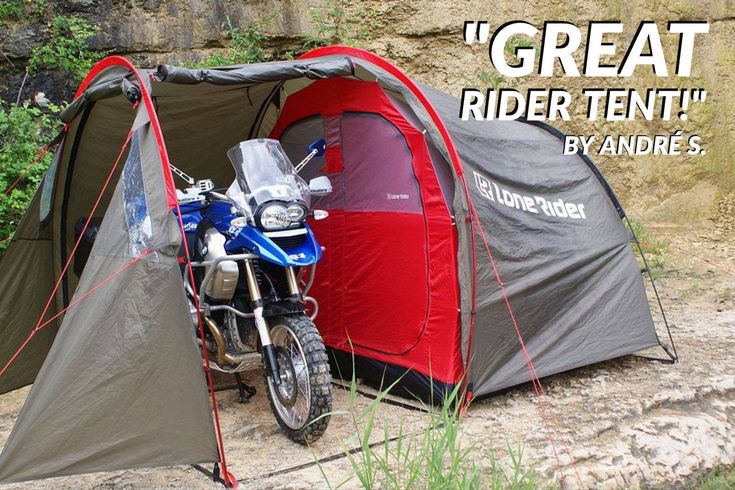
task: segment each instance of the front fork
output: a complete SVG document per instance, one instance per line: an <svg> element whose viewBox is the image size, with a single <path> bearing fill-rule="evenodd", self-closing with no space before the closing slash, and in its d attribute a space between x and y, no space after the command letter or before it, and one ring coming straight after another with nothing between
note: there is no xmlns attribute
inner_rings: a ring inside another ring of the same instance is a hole
<svg viewBox="0 0 735 490"><path fill-rule="evenodd" d="M268 326L263 314L264 304L258 283L252 260L246 259L244 262L247 283L250 295L255 325L259 335L266 363L271 375L274 385L280 385L281 379L275 349L272 343ZM289 293L293 296L300 295L300 292L293 267L286 267L285 271L289 289Z"/></svg>

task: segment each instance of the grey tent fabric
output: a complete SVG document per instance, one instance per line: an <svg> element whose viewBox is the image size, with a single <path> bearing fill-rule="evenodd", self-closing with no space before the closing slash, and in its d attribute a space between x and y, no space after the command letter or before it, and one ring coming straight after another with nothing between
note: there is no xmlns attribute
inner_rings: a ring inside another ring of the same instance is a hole
<svg viewBox="0 0 735 490"><path fill-rule="evenodd" d="M131 103L121 95L94 102L77 120L76 129L70 130L64 142L69 151L62 159L57 180L54 201L55 220L52 225L52 229L58 249L55 253L56 265L56 276L59 277L76 241L75 222L86 219L109 173L110 168L118 156L128 132L133 124L136 113L132 108ZM74 294L79 279L76 274L69 272L63 276L61 287L57 295L59 307L68 304ZM102 219L111 199L122 170L122 165L118 165L95 213L94 218Z"/></svg>
<svg viewBox="0 0 735 490"><path fill-rule="evenodd" d="M159 147L143 103L134 111L131 104L144 87L151 95L172 164L197 178L212 178L218 186L228 186L233 174L224 152L238 141L270 134L289 95L322 78L344 77L376 81L425 136L436 166L445 164L443 185L456 227L459 331L470 390L479 396L530 380L525 359L483 242L487 239L538 375L544 376L658 345L639 269L620 218L622 209L594 164L578 156L562 156L560 139L546 129L522 122L459 121L459 99L426 87L421 87L451 135L446 140L424 103L394 72L352 55L332 55L312 59L198 70L163 66L136 77L127 67L113 66L102 71L63 115L69 132L0 266L4 292L0 300L0 363L5 363L34 326L75 242L74 222L87 216L131 126L136 132L93 218L105 218L81 278L67 272L46 318L72 303L73 307L58 321L41 330L0 381L0 394L36 381L0 456L0 482L7 482L104 470L217 461L218 451L203 369L176 256L181 242L179 226L169 207ZM450 164L452 145L459 151L461 172ZM470 225L470 206L477 210L481 227Z"/></svg>
<svg viewBox="0 0 735 490"><path fill-rule="evenodd" d="M161 190L164 186L158 148L148 123L134 133L125 167L74 297L81 300L69 310L0 457L0 482L10 482L96 471L218 461L218 452L201 357L196 344L176 256L181 239L177 221L169 211ZM93 290L88 299L80 299Z"/></svg>
<svg viewBox="0 0 735 490"><path fill-rule="evenodd" d="M284 61L210 69L188 69L165 65L160 65L156 73L158 81L166 81L179 84L196 84L205 82L217 85L246 84L256 84L304 77L312 79L325 78L340 76L348 76L352 74L352 63L348 57L344 56L318 60L306 60Z"/></svg>
<svg viewBox="0 0 735 490"><path fill-rule="evenodd" d="M616 207L601 182L579 155L563 156L562 141L542 128L522 122L498 121L463 121L458 118L460 100L429 88L427 95L446 123L460 155L473 204L508 294L522 336L539 378L659 345L647 300L641 274ZM482 239L478 232L476 247L478 287L475 327L473 332L469 379L474 393L479 396L530 380L527 365ZM470 329L463 332L463 344L468 346Z"/></svg>
<svg viewBox="0 0 735 490"><path fill-rule="evenodd" d="M5 365L25 340L34 328L51 292L55 282L52 258L52 243L47 219L42 221L42 202L45 195L48 199L49 185L45 181L37 191L0 264L0 268L6 280L0 300L0 325L15 327L2 329L3 340L0 344L0 368ZM57 328L57 322L53 322L37 333L0 378L0 394L7 392L32 383L55 337ZM53 169L57 165L62 150L58 149L54 158ZM52 317L56 311L54 302L52 303L46 318Z"/></svg>
<svg viewBox="0 0 735 490"><path fill-rule="evenodd" d="M226 91L209 92L193 97L157 95L157 111L160 122L165 129L169 158L174 165L195 178L211 178L217 187L228 187L234 178L234 172L226 154L227 150L239 142L249 138L248 133L264 100L274 88L275 83L266 83L252 87L240 87ZM197 131L192 131L192 127L196 127Z"/></svg>

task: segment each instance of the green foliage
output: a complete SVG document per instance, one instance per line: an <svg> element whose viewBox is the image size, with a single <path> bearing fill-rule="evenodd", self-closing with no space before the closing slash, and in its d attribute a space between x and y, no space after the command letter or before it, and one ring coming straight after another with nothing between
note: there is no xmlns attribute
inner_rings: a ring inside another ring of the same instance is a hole
<svg viewBox="0 0 735 490"><path fill-rule="evenodd" d="M76 79L81 80L89 70L92 65L108 53L95 51L89 47L88 40L99 30L99 26L93 25L83 18L64 15L58 15L51 20L51 39L42 46L33 49L28 65L28 70L34 72L43 69L60 69L74 75Z"/></svg>
<svg viewBox="0 0 735 490"><path fill-rule="evenodd" d="M12 236L52 158L51 152L31 167L18 184L8 195L4 195L5 191L17 180L36 157L39 151L59 129L60 123L57 115L61 108L50 104L43 110L37 107L8 105L0 101L0 193L0 230L0 241L6 240ZM8 242L4 241L0 246L0 255L7 248Z"/></svg>
<svg viewBox="0 0 735 490"><path fill-rule="evenodd" d="M495 70L494 69L490 70L481 69L476 75L477 79L482 86L486 86L495 90L506 87L508 85L508 81L505 76L504 76Z"/></svg>
<svg viewBox="0 0 735 490"><path fill-rule="evenodd" d="M504 47L505 51L509 54L515 56L518 49L521 48L532 48L535 46L533 41L527 38L519 36L513 36L509 38ZM539 56L538 51L535 51L535 57L538 58ZM520 61L519 59L515 59L516 62Z"/></svg>
<svg viewBox="0 0 735 490"><path fill-rule="evenodd" d="M643 221L638 219L630 218L630 230L637 238L641 248L646 258L651 276L656 279L664 276L666 271L665 255L668 251L668 242L652 233L646 228ZM634 242L633 249L637 256L641 269L644 265L638 247Z"/></svg>
<svg viewBox="0 0 735 490"><path fill-rule="evenodd" d="M24 8L24 2L21 0L2 0L0 3L0 19L12 18L16 18L20 17L23 12Z"/></svg>
<svg viewBox="0 0 735 490"><path fill-rule="evenodd" d="M698 490L723 490L735 488L735 467L713 472L704 479L699 482L695 487Z"/></svg>
<svg viewBox="0 0 735 490"><path fill-rule="evenodd" d="M363 4L352 2L348 0L326 0L324 7L310 10L310 14L315 25L316 34L307 36L303 46L306 50L331 44L339 44L358 47L365 41L373 40L373 33L379 29L380 25L377 19L377 13Z"/></svg>
<svg viewBox="0 0 735 490"><path fill-rule="evenodd" d="M214 67L263 62L266 58L266 54L262 46L266 39L266 35L264 29L274 20L274 16L269 16L258 21L245 28L240 28L233 26L229 20L227 30L230 41L227 51L223 54L216 54L206 58L198 62L187 64L191 67Z"/></svg>
<svg viewBox="0 0 735 490"><path fill-rule="evenodd" d="M0 22L4 20L21 18L25 15L36 15L44 12L46 5L46 0L0 0Z"/></svg>
<svg viewBox="0 0 735 490"><path fill-rule="evenodd" d="M425 407L427 414L424 421L424 429L417 432L407 432L401 420L396 436L392 438L386 423L377 444L369 442L376 431L381 402L400 379L381 393L364 409L358 412L355 407L356 395L356 381L353 375L350 387L350 410L331 413L332 417L345 415L350 418L359 447L359 451L350 450L343 442L343 450L351 465L352 475L335 487L318 461L318 466L329 489L349 485L354 478L363 489L383 488L396 490L418 488L466 489L534 489L545 486L534 471L525 469L522 461L523 451L521 447L516 450L506 443L512 466L511 471L505 471L497 461L494 450L490 450L485 468L481 467L476 448L463 442L460 424L460 389L459 384L439 408Z"/></svg>

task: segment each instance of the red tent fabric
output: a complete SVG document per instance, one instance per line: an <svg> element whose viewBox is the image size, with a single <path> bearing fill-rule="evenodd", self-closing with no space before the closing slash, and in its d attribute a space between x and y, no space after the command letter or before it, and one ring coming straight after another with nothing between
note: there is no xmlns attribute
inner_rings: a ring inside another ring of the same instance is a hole
<svg viewBox="0 0 735 490"><path fill-rule="evenodd" d="M315 117L322 118L327 144L326 164L317 170L326 171L334 183L335 192L317 204L330 212L330 219L312 224L321 241L333 254L325 253L314 292L322 310L318 326L328 346L358 355L407 368L449 385L457 384L462 376L456 264L456 234L449 208L444 199L424 135L407 121L376 82L335 78L317 81L289 96L270 135L288 147L289 131L303 135L299 122ZM360 189L371 189L367 199ZM408 149L405 161L402 146Z"/></svg>

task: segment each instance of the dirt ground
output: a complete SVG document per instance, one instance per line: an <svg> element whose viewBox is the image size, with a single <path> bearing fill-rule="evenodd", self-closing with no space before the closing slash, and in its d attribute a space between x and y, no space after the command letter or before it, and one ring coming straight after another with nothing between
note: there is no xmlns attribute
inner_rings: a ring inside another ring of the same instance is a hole
<svg viewBox="0 0 735 490"><path fill-rule="evenodd" d="M669 365L629 356L542 380L550 403L560 428L550 431L562 461L561 472L570 486L609 488L651 486L682 487L714 468L735 465L735 313L735 245L718 235L681 234L679 229L676 234L687 238L672 239L665 255L666 271L658 282L681 359L678 365ZM268 408L259 372L251 377L259 391L249 404L239 405L236 390L218 394L228 461L244 488L321 488L328 487L315 461L326 460L321 466L333 486L350 476L349 462L344 456L344 449L357 446L351 419L345 415L334 417L325 436L309 449L291 443L280 432ZM475 456L481 468L489 469L488 452L494 447L501 463L508 463L503 448L507 442L525 446L525 462L547 477L559 476L559 470L530 385L526 385L472 404L462 423L465 443L476 446ZM87 475L34 482L32 488L143 488L156 487L221 488L191 466ZM404 431L421 431L427 421L424 413L381 403L380 420L374 440L382 439L384 426L394 436L402 425ZM5 440L28 392L28 387L0 397L0 440ZM349 410L349 392L335 387L335 410ZM369 405L371 399L358 395L354 411ZM692 253L712 261L714 265L692 257ZM359 485L353 478L344 487L353 488ZM13 485L5 488L31 488L31 485Z"/></svg>

